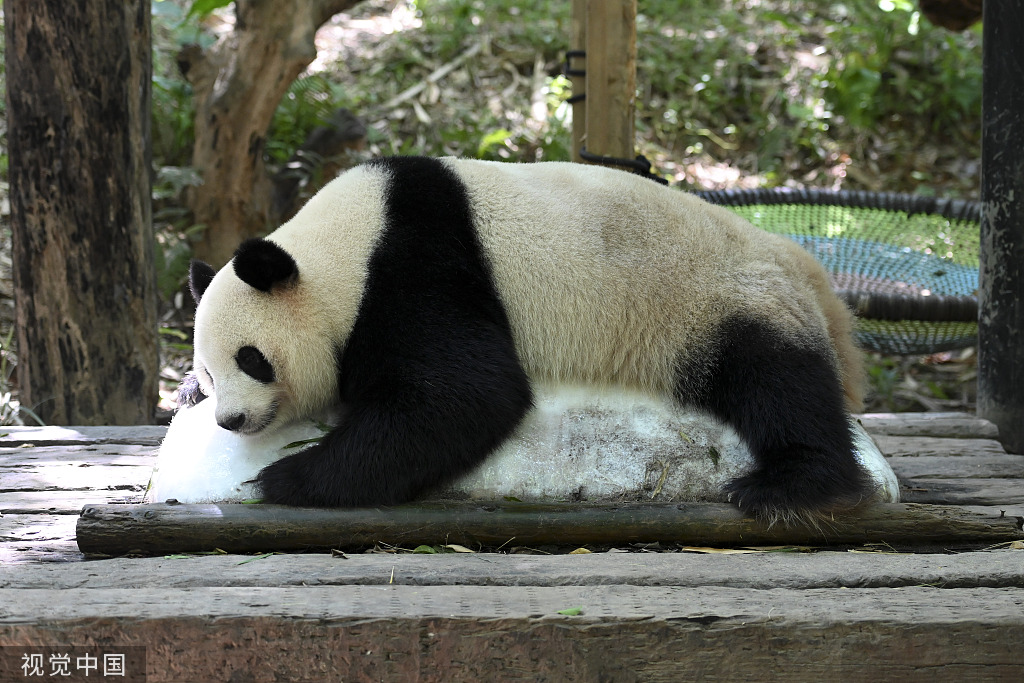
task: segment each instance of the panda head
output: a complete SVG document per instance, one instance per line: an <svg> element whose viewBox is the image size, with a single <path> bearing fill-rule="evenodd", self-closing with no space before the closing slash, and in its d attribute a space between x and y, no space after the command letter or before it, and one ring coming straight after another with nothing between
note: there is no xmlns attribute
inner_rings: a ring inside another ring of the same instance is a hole
<svg viewBox="0 0 1024 683"><path fill-rule="evenodd" d="M217 273L205 262L192 261L189 276L190 289L197 303L194 337L194 372L203 394L217 397L215 418L221 427L244 435L266 432L302 416L313 415L331 403L337 392L335 351L328 332L320 327L322 316L294 258L277 243L264 239L249 239L238 248L230 264Z"/></svg>

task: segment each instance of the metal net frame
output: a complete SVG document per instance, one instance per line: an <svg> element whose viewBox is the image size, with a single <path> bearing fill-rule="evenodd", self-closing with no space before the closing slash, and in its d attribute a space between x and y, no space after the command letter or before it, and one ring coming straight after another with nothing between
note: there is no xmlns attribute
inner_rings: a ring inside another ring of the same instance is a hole
<svg viewBox="0 0 1024 683"><path fill-rule="evenodd" d="M756 189L697 192L704 200L727 207L763 230L793 238L817 258L828 270L834 289L858 316L857 341L865 349L894 354L925 354L973 346L977 339L980 203L971 201L892 193L849 191Z"/></svg>

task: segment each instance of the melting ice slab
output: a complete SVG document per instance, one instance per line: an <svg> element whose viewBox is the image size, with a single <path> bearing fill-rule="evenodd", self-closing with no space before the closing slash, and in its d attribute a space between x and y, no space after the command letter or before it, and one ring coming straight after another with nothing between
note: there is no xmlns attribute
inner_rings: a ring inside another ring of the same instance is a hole
<svg viewBox="0 0 1024 683"><path fill-rule="evenodd" d="M598 502L687 501L724 502L723 487L732 479L749 471L754 463L749 451L730 426L706 414L682 408L672 402L637 393L562 387L536 388L535 406L512 438L474 471L429 498L499 500L510 496L525 502L588 501ZM267 434L243 436L219 428L214 420L215 397L176 413L161 447L153 485L146 499L153 502L175 499L182 503L233 502L256 498L251 482L262 467L302 447L285 447L323 434L314 421L296 423ZM892 469L862 427L853 421L857 459L876 485L876 502L899 502L899 486Z"/></svg>

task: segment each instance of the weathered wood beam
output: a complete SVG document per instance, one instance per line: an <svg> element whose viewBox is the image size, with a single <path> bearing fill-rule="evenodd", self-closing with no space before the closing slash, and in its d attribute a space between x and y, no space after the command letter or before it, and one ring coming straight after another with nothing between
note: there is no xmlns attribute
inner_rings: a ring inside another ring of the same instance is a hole
<svg viewBox="0 0 1024 683"><path fill-rule="evenodd" d="M109 555L193 552L218 549L229 552L280 551L368 546L381 542L396 546L453 543L469 546L612 544L636 542L683 542L693 545L751 545L806 544L819 545L874 542L897 544L973 543L986 544L1024 538L1020 519L962 510L954 507L905 504L876 505L845 521L823 524L821 529L775 527L767 528L743 516L735 507L724 504L627 504L619 505L438 503L375 509L327 510L264 505L221 504L199 505L91 505L84 508L77 526L78 545L84 553Z"/></svg>
<svg viewBox="0 0 1024 683"><path fill-rule="evenodd" d="M586 23L586 150L592 154L627 159L634 159L634 115L636 84L636 22L637 0L589 0L587 4Z"/></svg>
<svg viewBox="0 0 1024 683"><path fill-rule="evenodd" d="M572 8L570 52L566 59L567 71L571 81L573 97L572 112L573 120L571 134L571 161L582 162L580 150L586 143L586 112L587 108L586 91L585 60L578 53L586 51L586 17L588 0L572 0Z"/></svg>
<svg viewBox="0 0 1024 683"><path fill-rule="evenodd" d="M1024 156L1020 153L1024 146L1024 49L1019 38L1024 31L1024 5L1017 2L986 2L984 6L983 64L982 176L981 187L982 207L979 292L978 414L999 426L1001 441L1008 451L1024 454L1024 302Z"/></svg>

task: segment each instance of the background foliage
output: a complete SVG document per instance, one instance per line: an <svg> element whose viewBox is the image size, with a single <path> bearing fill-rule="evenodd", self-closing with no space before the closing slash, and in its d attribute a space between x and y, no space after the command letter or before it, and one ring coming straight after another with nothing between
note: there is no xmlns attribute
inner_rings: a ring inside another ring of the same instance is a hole
<svg viewBox="0 0 1024 683"><path fill-rule="evenodd" d="M637 146L672 183L703 188L779 185L898 191L975 198L980 183L981 27L955 34L928 24L911 0L719 0L639 0L638 37ZM349 109L368 125L368 143L361 155L406 154L452 155L520 161L568 159L571 109L564 103L572 88L561 72L570 33L570 3L509 0L369 0L335 19L318 34L319 57L281 101L265 149L271 166L283 164L316 126L324 125L339 106ZM181 328L187 328L188 303L181 293L191 234L204 227L193 225L180 197L200 180L190 166L193 140L191 88L178 72L175 55L187 43L209 44L233 24L231 0L153 0L153 109L154 209L159 245L160 286L165 300L169 383L187 366ZM879 357L871 368L881 408L956 407L973 399L970 363L949 366L941 357L915 364ZM7 182L6 117L0 115L0 182ZM951 376L950 382L934 383L932 367Z"/></svg>
<svg viewBox="0 0 1024 683"><path fill-rule="evenodd" d="M956 34L928 25L909 0L852 0L845 2L730 0L640 0L638 23L638 145L671 179L713 188L743 181L747 184L839 186L976 196L980 123L981 71L980 28ZM370 124L372 154L424 153L529 160L568 158L569 109L562 104L571 87L561 73L569 33L570 3L466 0L370 0L321 31L321 56L283 102L271 134L268 155L279 162L338 106L347 107ZM156 157L162 165L180 165L188 159L189 89L169 66L178 45L198 39L210 40L224 21L224 10L187 17L174 0L154 0L154 21L162 26L155 55L160 68L154 127ZM395 101L403 91L421 84L438 68L456 62L459 66L412 97Z"/></svg>

